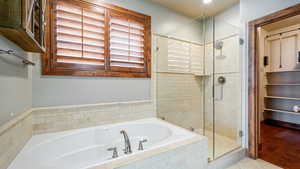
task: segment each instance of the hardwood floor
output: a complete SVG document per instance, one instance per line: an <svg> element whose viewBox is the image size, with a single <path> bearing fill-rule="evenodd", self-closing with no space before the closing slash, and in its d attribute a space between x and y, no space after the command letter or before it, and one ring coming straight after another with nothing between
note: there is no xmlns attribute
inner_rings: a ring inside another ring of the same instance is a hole
<svg viewBox="0 0 300 169"><path fill-rule="evenodd" d="M300 131L270 125L263 123L261 123L261 133L262 149L259 153L259 158L284 168L285 169L300 169Z"/></svg>

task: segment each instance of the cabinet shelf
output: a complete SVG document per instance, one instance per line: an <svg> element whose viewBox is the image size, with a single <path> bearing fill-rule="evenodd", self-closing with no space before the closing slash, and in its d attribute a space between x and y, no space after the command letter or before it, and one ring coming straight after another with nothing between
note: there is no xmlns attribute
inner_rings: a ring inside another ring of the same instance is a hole
<svg viewBox="0 0 300 169"><path fill-rule="evenodd" d="M266 86L300 86L300 84L266 84Z"/></svg>
<svg viewBox="0 0 300 169"><path fill-rule="evenodd" d="M265 98L270 99L279 99L292 100L299 100L300 102L300 98L287 97L273 96L265 96Z"/></svg>
<svg viewBox="0 0 300 169"><path fill-rule="evenodd" d="M300 72L300 69L296 69L294 70L280 71L267 71L266 74L278 73L282 73L295 72Z"/></svg>
<svg viewBox="0 0 300 169"><path fill-rule="evenodd" d="M273 112L286 113L287 114L300 115L300 113L289 111L282 110L272 109L265 109L265 111Z"/></svg>

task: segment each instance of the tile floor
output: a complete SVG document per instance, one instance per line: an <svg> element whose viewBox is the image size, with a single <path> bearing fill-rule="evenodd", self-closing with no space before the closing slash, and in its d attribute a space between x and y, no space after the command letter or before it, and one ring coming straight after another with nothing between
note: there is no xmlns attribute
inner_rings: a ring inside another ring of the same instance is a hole
<svg viewBox="0 0 300 169"><path fill-rule="evenodd" d="M217 158L231 151L240 147L241 143L238 143L240 142L231 138L227 137L217 134L215 136L215 158ZM207 131L206 132L205 136L208 137L209 149L209 158L212 159L213 159L213 132ZM201 129L196 129L195 132L199 134L203 135L203 130Z"/></svg>
<svg viewBox="0 0 300 169"><path fill-rule="evenodd" d="M282 168L281 168L272 164L259 159L258 160L254 160L249 158L246 158L242 160L236 164L235 164L232 166L226 169L284 169Z"/></svg>

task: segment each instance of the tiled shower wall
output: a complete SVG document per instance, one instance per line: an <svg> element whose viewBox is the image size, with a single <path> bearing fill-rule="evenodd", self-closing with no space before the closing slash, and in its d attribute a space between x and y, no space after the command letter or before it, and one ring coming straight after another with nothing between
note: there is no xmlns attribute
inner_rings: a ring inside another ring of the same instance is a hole
<svg viewBox="0 0 300 169"><path fill-rule="evenodd" d="M206 63L206 72L210 75L205 78L205 88L204 86L205 94L205 129L211 131L213 130L213 124L215 124L214 128L217 134L228 137L234 140L238 138L238 131L241 130L241 81L240 64L239 41L238 36L230 36L230 37L219 39L223 41L224 45L222 51L222 55L220 50L213 49L210 44L206 45ZM225 77L226 81L222 86L218 81L218 77ZM214 62L210 61L213 57L213 50L215 50L215 58ZM212 93L214 87L215 94L215 98L214 100ZM213 64L215 64L214 67L215 71L213 73Z"/></svg>
<svg viewBox="0 0 300 169"><path fill-rule="evenodd" d="M169 73L157 73L157 112L159 117L164 118L168 121L179 126L189 129L192 128L196 129L203 128L203 88L202 79L191 74Z"/></svg>

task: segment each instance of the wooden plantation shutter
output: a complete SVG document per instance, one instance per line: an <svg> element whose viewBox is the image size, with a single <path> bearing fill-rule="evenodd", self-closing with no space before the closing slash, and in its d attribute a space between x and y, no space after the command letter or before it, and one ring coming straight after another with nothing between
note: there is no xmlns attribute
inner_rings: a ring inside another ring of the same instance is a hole
<svg viewBox="0 0 300 169"><path fill-rule="evenodd" d="M141 21L135 20L129 17L125 17L121 14L116 14L112 13L110 19L110 66L112 70L124 70L131 71L144 72L146 67L145 58L145 51L145 25Z"/></svg>
<svg viewBox="0 0 300 169"><path fill-rule="evenodd" d="M67 3L62 0L57 1L56 10L56 57L58 63L65 63L89 65L98 65L104 67L104 39L105 41L104 32L104 16L105 10L102 8L97 8L97 10L93 10L80 7L74 4Z"/></svg>
<svg viewBox="0 0 300 169"><path fill-rule="evenodd" d="M43 75L49 75L89 76L103 76L126 77L151 77L151 17L115 6L91 0L46 0L49 5L48 12L49 20L48 18L47 35L47 51L43 58Z"/></svg>

